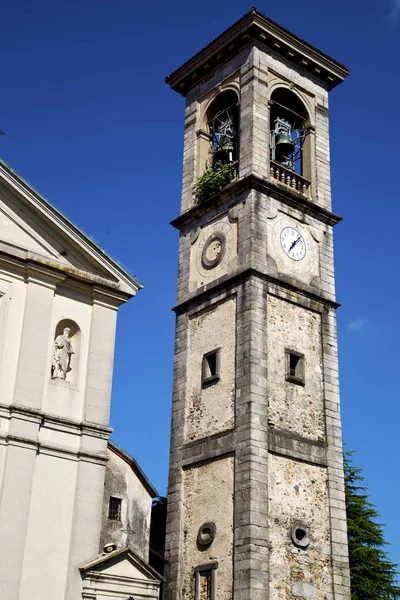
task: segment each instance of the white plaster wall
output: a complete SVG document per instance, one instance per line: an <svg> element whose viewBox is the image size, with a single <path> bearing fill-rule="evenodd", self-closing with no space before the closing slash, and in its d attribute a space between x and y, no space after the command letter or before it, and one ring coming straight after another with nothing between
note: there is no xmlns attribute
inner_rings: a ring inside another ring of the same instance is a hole
<svg viewBox="0 0 400 600"><path fill-rule="evenodd" d="M267 307L267 329L269 403L268 416L277 429L284 429L311 439L316 440L325 436L323 402L322 357L321 352L321 322L319 314L293 304L273 296L269 295ZM286 361L285 352L286 348L305 354L305 386L286 381Z"/></svg>
<svg viewBox="0 0 400 600"><path fill-rule="evenodd" d="M13 403L15 383L20 345L27 286L20 278L0 272L0 339L0 403L9 405Z"/></svg>
<svg viewBox="0 0 400 600"><path fill-rule="evenodd" d="M58 457L40 454L35 461L35 469L31 497L28 526L26 537L22 575L18 600L30 600L35 597L41 600L52 600L64 597L67 577L76 476L78 463L74 460L68 460ZM46 575L46 580L44 585L44 568Z"/></svg>
<svg viewBox="0 0 400 600"><path fill-rule="evenodd" d="M332 596L331 567L331 557L329 533L329 509L327 491L327 478L326 469L269 454L269 526L271 550L270 559L270 600L285 600L289 598L298 597L314 600L324 600ZM293 543L290 536L290 528L297 519L305 523L309 531L310 543L307 549L299 549Z"/></svg>
<svg viewBox="0 0 400 600"><path fill-rule="evenodd" d="M189 329L189 341L187 369L186 440L192 440L222 431L234 426L235 355L236 317L236 298L230 298L215 307L194 315L190 318ZM202 389L201 384L203 355L220 347L220 380Z"/></svg>
<svg viewBox="0 0 400 600"><path fill-rule="evenodd" d="M183 533L182 600L194 600L194 567L205 564L209 561L218 561L219 565L216 574L216 581L215 600L232 600L232 566L233 544L233 496L234 460L231 456L193 467L183 471L183 505L182 528ZM208 521L216 524L216 537L210 546L201 551L197 545L197 535L200 526Z"/></svg>
<svg viewBox="0 0 400 600"><path fill-rule="evenodd" d="M3 468L2 488L0 498L0 587L2 600L17 600L23 559L23 554L29 517L29 506L31 494L33 473L36 454L34 447L10 443L6 449L6 458Z"/></svg>
<svg viewBox="0 0 400 600"><path fill-rule="evenodd" d="M104 490L105 466L82 460L78 463L74 502L71 541L69 547L68 577L66 589L64 590L65 600L76 600L80 598L83 582L78 568L98 555L101 525L102 503Z"/></svg>
<svg viewBox="0 0 400 600"><path fill-rule="evenodd" d="M106 474L103 505L102 528L100 543L100 552L106 543L114 543L119 547L129 546L147 562L149 557L150 522L151 516L152 498L128 463L109 449L108 452L109 460L106 467ZM110 496L122 498L121 513L121 521L113 521L108 519L109 501Z"/></svg>
<svg viewBox="0 0 400 600"><path fill-rule="evenodd" d="M84 419L90 422L108 426L109 421L113 366L117 311L105 306L100 302L94 302L91 311L91 323L85 395L85 410Z"/></svg>
<svg viewBox="0 0 400 600"><path fill-rule="evenodd" d="M54 297L47 360L48 367L45 381L43 399L43 410L48 413L80 421L83 420L88 351L91 326L91 318L92 308L90 304L83 302L81 298L60 295L56 293ZM71 341L73 350L77 354L72 356L71 365L71 372L67 374L66 380L51 379L51 367L53 352L53 345L57 324L63 319L71 319L80 327L80 336L79 349L73 337ZM74 368L78 371L78 379L76 384L71 383Z"/></svg>

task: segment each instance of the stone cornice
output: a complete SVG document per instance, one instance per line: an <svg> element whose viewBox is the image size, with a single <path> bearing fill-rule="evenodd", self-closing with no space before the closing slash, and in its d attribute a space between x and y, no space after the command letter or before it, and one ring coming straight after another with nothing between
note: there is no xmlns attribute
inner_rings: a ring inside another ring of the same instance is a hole
<svg viewBox="0 0 400 600"><path fill-rule="evenodd" d="M79 293L96 303L100 302L108 306L117 307L129 300L133 294L120 290L118 284L99 276L52 261L43 258L30 252L14 248L0 243L0 270L13 273L27 282L32 281L39 284L66 292Z"/></svg>
<svg viewBox="0 0 400 600"><path fill-rule="evenodd" d="M0 414L4 417L10 417L15 416L22 418L34 419L41 423L41 427L48 425L59 426L73 430L79 434L81 433L103 439L107 439L114 430L110 427L86 421L77 421L56 415L46 413L39 409L13 404L9 405L0 403Z"/></svg>
<svg viewBox="0 0 400 600"><path fill-rule="evenodd" d="M269 272L267 268L263 269L260 265L255 266L250 263L238 268L233 272L227 274L212 282L201 287L195 291L188 294L181 300L172 309L177 315L188 311L188 305L201 303L205 297L209 297L212 291L213 294L228 287L232 288L248 277L255 276L267 281L273 286L286 291L288 295L287 299L298 304L311 303L309 307L318 312L322 313L328 310L339 308L341 305L334 300L317 294L308 285L295 284L280 275L279 277ZM271 294L275 293L272 289Z"/></svg>
<svg viewBox="0 0 400 600"><path fill-rule="evenodd" d="M316 219L329 225L333 226L340 222L342 218L308 199L300 193L285 186L285 188L273 179L263 179L252 173L234 181L222 191L216 194L200 204L197 204L187 211L183 213L171 222L172 226L178 229L182 228L190 223L195 221L207 213L211 208L214 209L224 205L228 201L245 192L253 189L261 192Z"/></svg>
<svg viewBox="0 0 400 600"><path fill-rule="evenodd" d="M330 90L343 81L349 72L347 68L310 44L290 32L254 8L245 15L209 44L166 78L166 82L176 91L184 96L196 85L222 64L234 56L245 47L255 43L261 44L270 51L297 67L305 74L313 78L324 88Z"/></svg>
<svg viewBox="0 0 400 600"><path fill-rule="evenodd" d="M265 432L268 446L268 451L277 455L296 459L296 460L323 467L327 467L327 447L325 442L310 439L288 431L270 428ZM180 455L179 465L184 468L200 462L210 460L224 456L234 456L237 446L237 429L231 429L222 432L201 438L188 443L184 443L175 449Z"/></svg>
<svg viewBox="0 0 400 600"><path fill-rule="evenodd" d="M4 193L11 194L15 196L28 207L37 218L42 221L45 228L51 228L63 239L65 244L70 244L81 252L91 262L98 265L106 273L110 275L110 280L104 279L109 287L114 282L130 298L143 287L141 283L85 234L26 181L8 165L0 159L0 183L4 188ZM69 271L82 276L82 272L56 259L47 258L0 241L0 249L7 254L26 260L48 264L62 271ZM89 278L93 275L89 272L84 272L85 276Z"/></svg>

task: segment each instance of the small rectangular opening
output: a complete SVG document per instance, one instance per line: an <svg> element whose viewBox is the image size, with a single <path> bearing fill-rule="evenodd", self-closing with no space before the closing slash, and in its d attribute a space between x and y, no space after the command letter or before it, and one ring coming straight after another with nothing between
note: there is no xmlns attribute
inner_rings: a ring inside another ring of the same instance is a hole
<svg viewBox="0 0 400 600"><path fill-rule="evenodd" d="M218 567L218 561L211 561L207 564L195 567L195 600L215 600L216 578L216 571Z"/></svg>
<svg viewBox="0 0 400 600"><path fill-rule="evenodd" d="M214 382L218 381L220 377L220 348L208 353L203 356L202 367L202 386Z"/></svg>
<svg viewBox="0 0 400 600"><path fill-rule="evenodd" d="M121 508L122 500L119 498L114 497L110 497L109 502L109 506L108 519L110 520L121 521Z"/></svg>
<svg viewBox="0 0 400 600"><path fill-rule="evenodd" d="M304 355L295 351L290 350L286 350L286 380L296 384L304 385Z"/></svg>

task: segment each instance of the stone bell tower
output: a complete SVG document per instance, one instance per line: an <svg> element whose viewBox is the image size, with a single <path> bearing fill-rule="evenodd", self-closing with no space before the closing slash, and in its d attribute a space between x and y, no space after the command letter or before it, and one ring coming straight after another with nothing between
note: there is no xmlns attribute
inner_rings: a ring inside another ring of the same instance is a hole
<svg viewBox="0 0 400 600"><path fill-rule="evenodd" d="M350 598L338 377L332 228L341 219L331 211L328 121L328 93L349 74L345 67L253 9L166 79L170 87L186 97L183 180L181 215L172 222L180 233L179 265L167 532L167 567L165 600L247 600L303 598L317 600Z"/></svg>

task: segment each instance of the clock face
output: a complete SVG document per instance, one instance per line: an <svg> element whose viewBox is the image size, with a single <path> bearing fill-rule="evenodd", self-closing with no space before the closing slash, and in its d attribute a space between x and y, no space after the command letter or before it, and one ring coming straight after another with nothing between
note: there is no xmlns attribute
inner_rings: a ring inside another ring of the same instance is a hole
<svg viewBox="0 0 400 600"><path fill-rule="evenodd" d="M292 259L297 261L301 260L305 257L306 251L306 247L304 239L302 235L295 229L291 227L285 227L281 232L280 238L282 247L286 254Z"/></svg>

